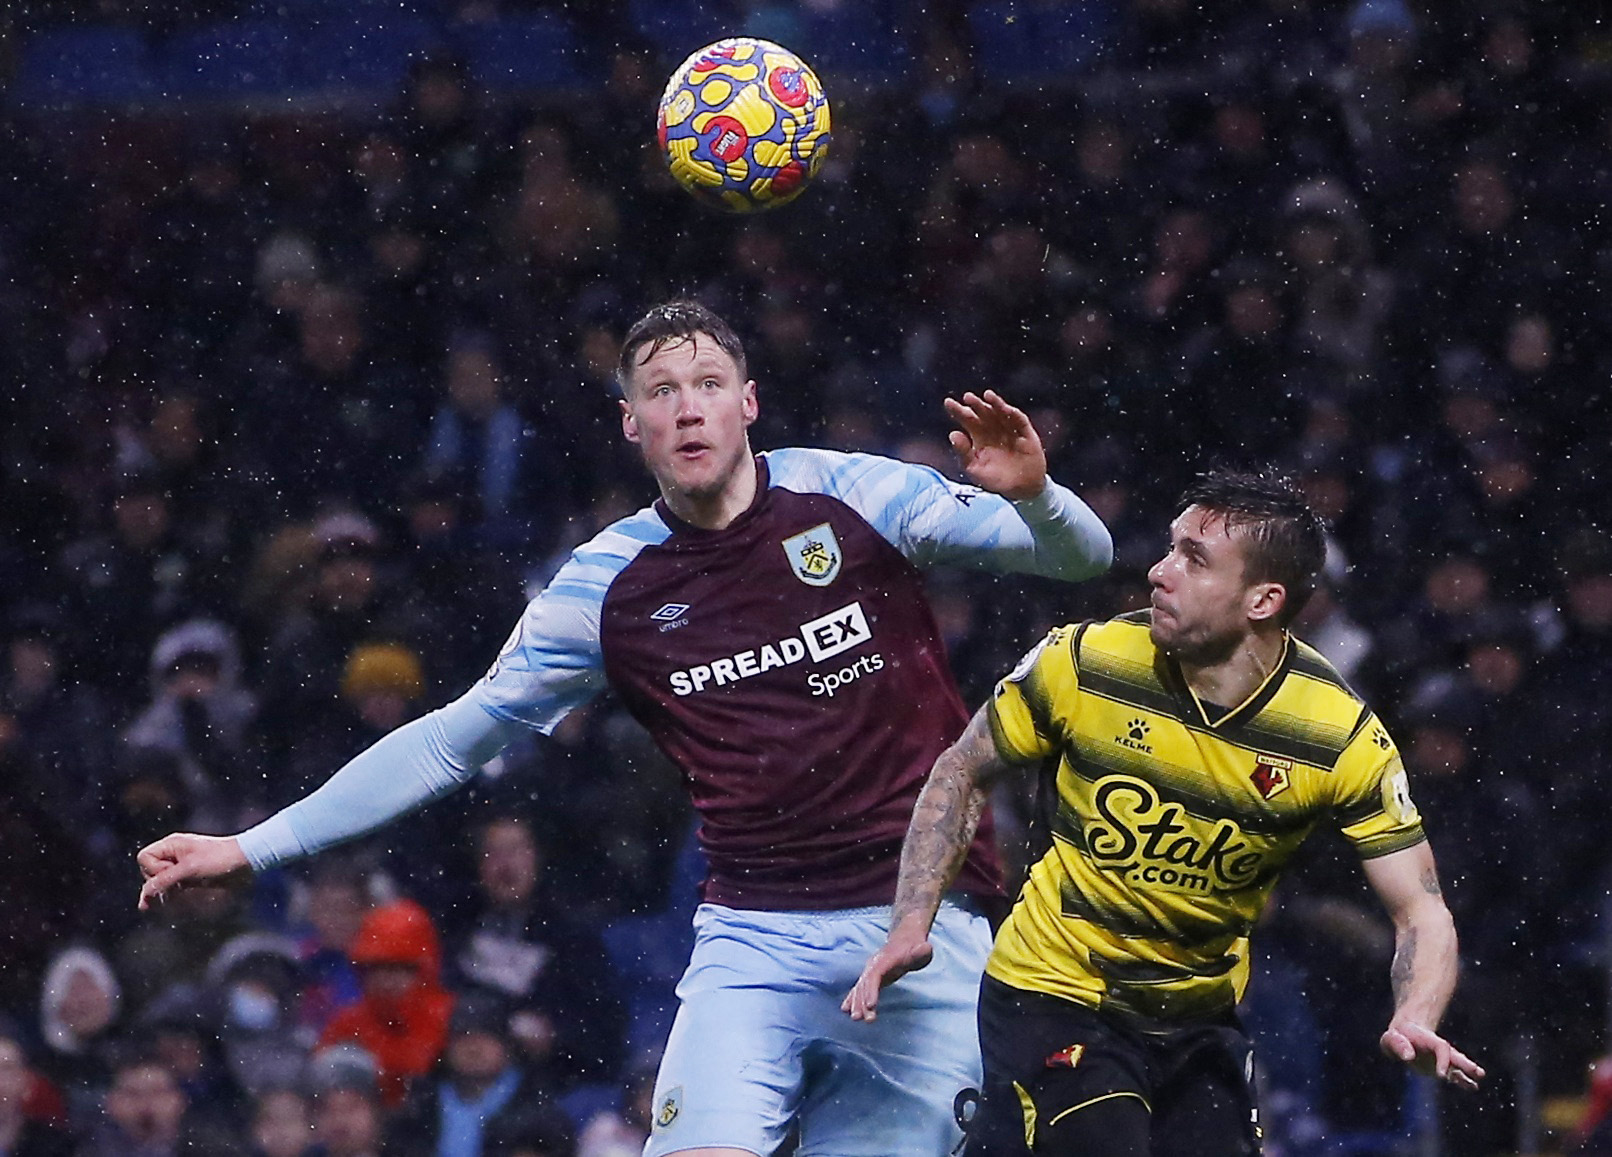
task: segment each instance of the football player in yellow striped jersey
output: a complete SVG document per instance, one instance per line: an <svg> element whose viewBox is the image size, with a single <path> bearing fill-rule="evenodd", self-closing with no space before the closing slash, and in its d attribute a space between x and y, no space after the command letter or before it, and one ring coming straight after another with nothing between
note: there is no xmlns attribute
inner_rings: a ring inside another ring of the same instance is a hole
<svg viewBox="0 0 1612 1157"><path fill-rule="evenodd" d="M1056 767L1049 842L997 936L982 985L980 1019L986 1086L966 1151L973 1157L1024 1153L1116 1157L1247 1157L1260 1151L1251 1050L1234 1012L1249 973L1249 932L1290 857L1317 823L1335 824L1361 856L1365 874L1394 922L1393 1013L1380 1042L1385 1053L1460 1088L1475 1088L1485 1071L1436 1032L1457 974L1457 938L1397 750L1382 724L1321 656L1286 630L1312 591L1325 554L1324 529L1290 481L1274 476L1217 471L1203 476L1184 498L1165 556L1150 570L1151 609L1104 622L1055 629L1002 681L957 742L937 760L906 835L891 931L844 1002L853 1019L875 1018L881 988L931 960L928 926L967 848L995 779L1031 764Z"/></svg>

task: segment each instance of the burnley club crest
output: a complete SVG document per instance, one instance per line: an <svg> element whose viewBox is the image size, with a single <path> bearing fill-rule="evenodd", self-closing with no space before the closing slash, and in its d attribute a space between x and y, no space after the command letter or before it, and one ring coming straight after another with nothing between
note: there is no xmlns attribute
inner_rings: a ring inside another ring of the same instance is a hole
<svg viewBox="0 0 1612 1157"><path fill-rule="evenodd" d="M825 522L785 540L783 546L796 577L808 585L825 586L833 582L841 569L842 553L831 525Z"/></svg>

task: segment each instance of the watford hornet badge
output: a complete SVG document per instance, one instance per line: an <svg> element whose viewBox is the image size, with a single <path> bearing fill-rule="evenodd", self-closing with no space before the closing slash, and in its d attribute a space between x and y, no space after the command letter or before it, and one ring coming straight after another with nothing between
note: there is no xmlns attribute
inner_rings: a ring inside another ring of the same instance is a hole
<svg viewBox="0 0 1612 1157"><path fill-rule="evenodd" d="M833 582L841 569L842 552L831 525L825 522L785 540L782 545L797 578L808 585L825 586Z"/></svg>

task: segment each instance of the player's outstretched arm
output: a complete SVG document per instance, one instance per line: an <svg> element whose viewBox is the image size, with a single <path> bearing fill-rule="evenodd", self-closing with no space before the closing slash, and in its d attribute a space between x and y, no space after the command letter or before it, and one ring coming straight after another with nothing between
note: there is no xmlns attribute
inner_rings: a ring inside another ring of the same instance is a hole
<svg viewBox="0 0 1612 1157"><path fill-rule="evenodd" d="M1364 862L1365 874L1393 920L1397 942L1390 973L1395 1009L1390 1025L1379 1040L1384 1052L1421 1073L1437 1077L1459 1088L1476 1089L1486 1070L1437 1034L1437 1027L1455 987L1458 970L1458 945L1453 921L1443 899L1431 847L1425 843Z"/></svg>
<svg viewBox="0 0 1612 1157"><path fill-rule="evenodd" d="M857 982L842 1003L842 1008L855 1020L875 1020L881 989L909 972L925 967L933 957L928 934L942 899L961 868L980 821L991 784L1012 767L1000 758L991 731L985 707L976 713L960 738L939 756L918 799L902 848L897 889L886 943L870 958Z"/></svg>
<svg viewBox="0 0 1612 1157"><path fill-rule="evenodd" d="M1014 501L1028 500L1041 494L1047 483L1047 463L1041 440L1028 415L1006 401L992 389L981 394L964 392L961 401L945 398L944 407L960 428L948 435L970 480L981 488Z"/></svg>
<svg viewBox="0 0 1612 1157"><path fill-rule="evenodd" d="M173 887L214 878L248 867L259 871L366 834L421 805L462 785L522 730L522 725L490 715L473 689L463 697L393 731L342 767L319 789L251 829L231 837L213 837L177 832L153 843L136 856L144 879L138 903L143 910Z"/></svg>

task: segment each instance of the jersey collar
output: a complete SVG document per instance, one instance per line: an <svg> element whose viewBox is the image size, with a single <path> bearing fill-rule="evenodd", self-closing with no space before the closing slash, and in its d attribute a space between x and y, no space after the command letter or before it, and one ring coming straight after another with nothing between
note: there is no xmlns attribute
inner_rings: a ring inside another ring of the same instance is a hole
<svg viewBox="0 0 1612 1157"><path fill-rule="evenodd" d="M1282 634L1282 652L1278 662L1262 682L1240 705L1212 720L1200 699L1187 682L1176 659L1161 652L1169 689L1182 703L1193 725L1216 731L1225 731L1247 722L1259 714L1275 695L1291 667L1295 649L1290 633L1284 630Z"/></svg>
<svg viewBox="0 0 1612 1157"><path fill-rule="evenodd" d="M653 504L653 509L676 537L691 541L708 540L731 533L753 521L763 507L770 488L768 465L764 456L756 454L754 458L757 470L757 484L755 494L750 505L726 527L714 530L695 526L673 513L663 498L657 498Z"/></svg>

